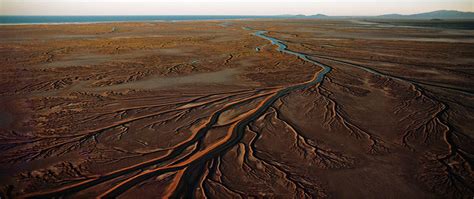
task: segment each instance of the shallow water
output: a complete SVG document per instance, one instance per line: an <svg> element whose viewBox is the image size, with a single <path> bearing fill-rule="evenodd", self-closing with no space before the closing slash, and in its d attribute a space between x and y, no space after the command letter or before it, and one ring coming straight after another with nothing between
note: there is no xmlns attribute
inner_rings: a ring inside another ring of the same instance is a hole
<svg viewBox="0 0 474 199"><path fill-rule="evenodd" d="M137 22L168 21L177 21L200 20L212 20L235 19L241 19L264 18L270 18L270 16L263 16L241 15L138 15L134 16L130 15L128 16L0 16L0 24L26 24L65 23L87 23L110 22Z"/></svg>
<svg viewBox="0 0 474 199"><path fill-rule="evenodd" d="M307 87L321 82L325 76L325 75L331 71L331 67L328 66L316 61L311 59L306 55L305 54L289 50L287 45L283 43L283 41L277 39L266 35L267 31L256 31L255 35L259 37L270 41L271 43L272 44L278 46L277 50L284 53L296 56L303 60L311 63L322 68L322 69L323 70L316 74L315 78L312 81L305 83L303 87Z"/></svg>

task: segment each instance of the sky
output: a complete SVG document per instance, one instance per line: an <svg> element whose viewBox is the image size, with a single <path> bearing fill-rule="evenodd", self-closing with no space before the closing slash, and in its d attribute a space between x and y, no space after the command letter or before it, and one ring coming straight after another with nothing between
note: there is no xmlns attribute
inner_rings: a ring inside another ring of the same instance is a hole
<svg viewBox="0 0 474 199"><path fill-rule="evenodd" d="M335 16L364 16L397 13L402 14L411 14L439 10L447 10L474 11L474 0L0 0L0 15L268 15L291 14L303 14L308 15L319 14L323 14Z"/></svg>

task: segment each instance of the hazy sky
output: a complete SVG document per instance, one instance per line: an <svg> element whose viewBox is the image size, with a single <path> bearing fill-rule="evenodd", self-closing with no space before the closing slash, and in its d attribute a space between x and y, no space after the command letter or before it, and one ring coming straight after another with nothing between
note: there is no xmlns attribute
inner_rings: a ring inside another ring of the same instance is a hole
<svg viewBox="0 0 474 199"><path fill-rule="evenodd" d="M319 13L331 15L374 15L392 13L397 13L406 14L445 9L467 11L474 11L474 0L294 0L185 0L85 0L0 0L0 15L264 15L287 14L315 14Z"/></svg>

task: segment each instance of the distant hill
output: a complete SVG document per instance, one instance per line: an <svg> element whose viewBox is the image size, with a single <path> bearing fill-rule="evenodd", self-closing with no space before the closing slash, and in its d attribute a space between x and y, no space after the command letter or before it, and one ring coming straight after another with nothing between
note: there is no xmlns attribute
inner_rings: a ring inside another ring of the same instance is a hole
<svg viewBox="0 0 474 199"><path fill-rule="evenodd" d="M317 15L312 15L308 17L315 18L325 18L329 17L329 16L322 14L315 14Z"/></svg>
<svg viewBox="0 0 474 199"><path fill-rule="evenodd" d="M324 14L308 15L300 15L302 14L296 15L291 15L288 14L284 15L278 15L275 17L282 18L304 18L302 19L307 18L330 18L331 16L324 15Z"/></svg>
<svg viewBox="0 0 474 199"><path fill-rule="evenodd" d="M474 19L474 12L465 12L450 10L440 10L436 11L430 12L415 14L409 15L391 14L376 16L376 18L397 19Z"/></svg>
<svg viewBox="0 0 474 199"><path fill-rule="evenodd" d="M474 19L474 12L464 12L452 10L440 10L436 11L416 14L407 15L397 14L389 14L377 16L328 16L323 14L307 15L281 15L278 17L289 18L317 18L326 19L324 18L333 19L357 18L364 18L387 19L429 19L435 19L439 20L448 19Z"/></svg>

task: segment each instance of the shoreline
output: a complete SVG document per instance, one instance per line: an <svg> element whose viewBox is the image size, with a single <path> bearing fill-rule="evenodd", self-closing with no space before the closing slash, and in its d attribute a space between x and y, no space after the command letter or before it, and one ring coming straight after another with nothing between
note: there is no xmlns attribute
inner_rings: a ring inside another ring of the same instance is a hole
<svg viewBox="0 0 474 199"><path fill-rule="evenodd" d="M165 20L167 19L159 20L133 20L125 21L127 20L107 21L95 21L73 22L44 22L22 23L0 23L0 26L8 26L29 25L72 25L77 24L81 25L83 24L87 25L88 24L96 24L119 23L162 23L166 22L171 23L183 22L206 21L236 21L245 20L268 19L288 19L286 18L281 18L269 16L265 17L265 16L260 17L252 16L254 17L244 18L227 18L217 19L219 18L213 19L181 19L183 20L177 19L173 19Z"/></svg>

